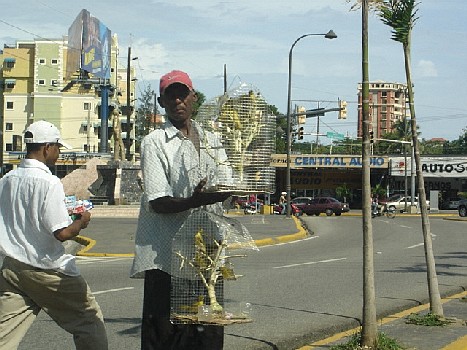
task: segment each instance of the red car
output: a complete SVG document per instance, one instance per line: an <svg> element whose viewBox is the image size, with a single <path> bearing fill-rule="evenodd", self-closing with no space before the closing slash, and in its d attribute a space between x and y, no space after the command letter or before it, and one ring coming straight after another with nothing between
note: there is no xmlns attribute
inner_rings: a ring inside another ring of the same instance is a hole
<svg viewBox="0 0 467 350"><path fill-rule="evenodd" d="M348 212L350 209L347 203L342 203L336 199L332 197L315 197L305 204L298 205L306 215L314 215L318 216L322 213L324 213L328 216L334 214L339 217L343 213Z"/></svg>

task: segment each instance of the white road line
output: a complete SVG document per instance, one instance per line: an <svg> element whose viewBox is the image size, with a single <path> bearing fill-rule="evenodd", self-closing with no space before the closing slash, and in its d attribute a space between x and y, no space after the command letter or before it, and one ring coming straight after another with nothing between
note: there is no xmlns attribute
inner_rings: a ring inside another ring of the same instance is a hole
<svg viewBox="0 0 467 350"><path fill-rule="evenodd" d="M272 267L275 269L287 268L300 266L317 264L320 263L325 263L339 261L345 260L348 258L337 258L335 259L329 259L325 260L308 262L297 264L284 265L282 266Z"/></svg>
<svg viewBox="0 0 467 350"><path fill-rule="evenodd" d="M425 244L423 243L418 243L420 244L413 245L406 248L407 249L412 249L417 247L422 246Z"/></svg>
<svg viewBox="0 0 467 350"><path fill-rule="evenodd" d="M135 288L133 287L123 287L125 288L112 289L100 291L94 292L92 292L93 295L97 295L102 294L116 292L126 290L131 290Z"/></svg>
<svg viewBox="0 0 467 350"><path fill-rule="evenodd" d="M131 257L89 257L77 256L76 258L77 263L81 265L82 265L105 262L116 262L118 261L132 259Z"/></svg>

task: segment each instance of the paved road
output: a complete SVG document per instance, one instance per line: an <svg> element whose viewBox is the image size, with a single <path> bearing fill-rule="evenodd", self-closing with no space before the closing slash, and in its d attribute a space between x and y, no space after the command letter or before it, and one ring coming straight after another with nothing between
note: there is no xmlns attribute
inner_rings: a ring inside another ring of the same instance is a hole
<svg viewBox="0 0 467 350"><path fill-rule="evenodd" d="M338 331L358 326L361 315L361 217L326 217L303 217L316 234L295 243L288 242L263 247L243 261L236 263L236 269L246 277L233 284L229 295L231 299L250 301L253 305L254 324L231 326L226 328L226 350L294 349L303 344L321 339ZM423 249L420 245L421 241L419 218L398 217L393 220L378 218L374 220L377 284L377 307L379 315L424 303L427 299ZM142 281L127 278L132 258L93 258L80 258L80 268L96 294L106 317L112 349L138 349L142 285ZM453 292L467 287L465 271L465 223L432 220L432 231L436 235L434 243L436 257L439 263L440 287L442 293ZM61 330L45 316L41 315L19 350L34 349L72 349L70 336ZM135 220L103 219L100 224L105 226L107 231L96 226L95 234L108 238L117 237L124 242L114 245L115 252L128 253L132 249ZM254 238L264 238L268 235L278 234L286 229L295 230L283 217L270 217L253 216L238 218L248 225ZM92 250L106 248L99 241ZM89 233L93 232L90 224Z"/></svg>

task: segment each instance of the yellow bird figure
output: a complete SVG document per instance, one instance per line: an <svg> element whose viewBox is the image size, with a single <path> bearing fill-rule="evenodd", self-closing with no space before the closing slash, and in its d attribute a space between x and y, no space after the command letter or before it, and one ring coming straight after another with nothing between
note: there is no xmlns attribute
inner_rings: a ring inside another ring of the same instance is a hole
<svg viewBox="0 0 467 350"><path fill-rule="evenodd" d="M193 264L202 271L207 269L209 266L210 262L208 258L208 255L203 235L203 229L201 229L195 234L194 239L195 251Z"/></svg>

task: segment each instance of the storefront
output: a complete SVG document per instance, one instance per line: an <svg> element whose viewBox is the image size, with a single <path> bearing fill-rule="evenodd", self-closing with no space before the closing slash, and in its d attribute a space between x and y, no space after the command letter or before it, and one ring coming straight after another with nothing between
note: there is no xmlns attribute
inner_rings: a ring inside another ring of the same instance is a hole
<svg viewBox="0 0 467 350"><path fill-rule="evenodd" d="M291 155L291 162L290 171L292 197L299 196L335 196L337 187L345 185L352 191L351 208L359 208L361 204L362 182L362 157L345 155L314 155L302 154L300 155ZM467 157L458 157L446 156L434 157L422 156L421 161L426 193L429 200L430 191L439 191L441 203L449 198L456 197L459 192L467 192ZM379 185L387 189L390 194L407 192L410 196L412 179L410 157L371 156L370 160L371 182L372 187ZM274 154L271 163L276 169L276 193L286 190L286 179L287 159L285 154ZM414 180L416 175L414 170Z"/></svg>
<svg viewBox="0 0 467 350"><path fill-rule="evenodd" d="M336 188L340 186L345 186L352 191L352 195L349 201L353 209L361 206L362 178L362 157L353 155L302 155L291 155L291 173L290 171L292 197L301 196L308 196L312 197L319 196L336 196ZM373 187L378 184L386 186L388 176L389 160L386 156L373 156L370 158L371 180L371 184ZM271 164L276 167L276 192L280 192L286 189L286 179L287 159L285 154L277 154L273 155Z"/></svg>

